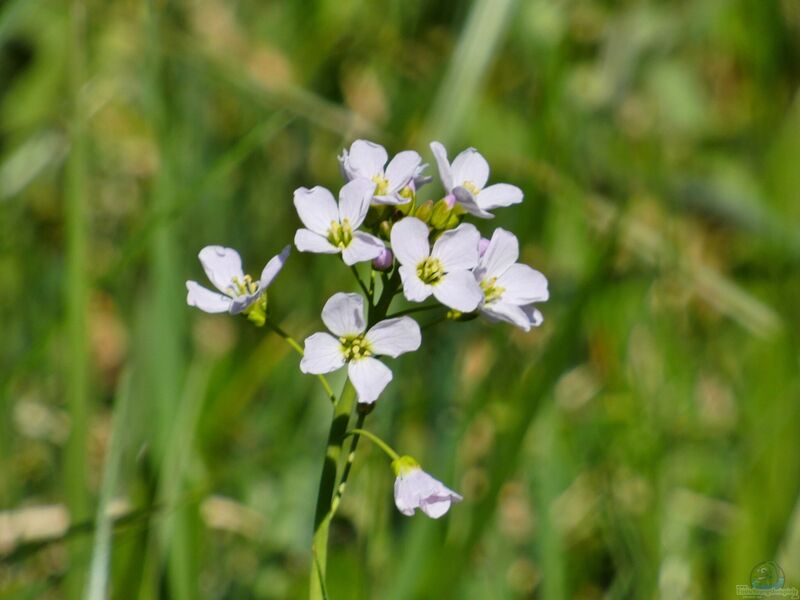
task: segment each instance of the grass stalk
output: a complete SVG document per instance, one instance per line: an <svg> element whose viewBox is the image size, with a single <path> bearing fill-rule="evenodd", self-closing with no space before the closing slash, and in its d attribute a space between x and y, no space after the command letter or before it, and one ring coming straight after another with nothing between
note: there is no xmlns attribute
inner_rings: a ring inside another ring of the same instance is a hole
<svg viewBox="0 0 800 600"><path fill-rule="evenodd" d="M67 505L73 522L88 518L90 500L88 491L86 466L88 427L88 349L87 322L88 292L87 257L88 234L87 227L88 214L87 199L87 139L85 110L81 95L86 76L86 8L83 0L73 0L70 8L69 61L69 85L71 105L69 128L71 149L66 168L66 336L66 345L69 357L65 373L67 405L70 418L70 432L66 446L64 470L64 483ZM88 557L88 546L84 540L76 539L69 544L70 565L65 584L67 598L80 598L83 592L85 571L82 567Z"/></svg>

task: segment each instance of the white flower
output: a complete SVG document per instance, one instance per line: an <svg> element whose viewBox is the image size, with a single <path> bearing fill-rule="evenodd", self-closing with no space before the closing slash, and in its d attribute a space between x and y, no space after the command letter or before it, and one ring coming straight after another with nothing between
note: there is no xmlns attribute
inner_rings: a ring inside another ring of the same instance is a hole
<svg viewBox="0 0 800 600"><path fill-rule="evenodd" d="M494 218L489 211L494 209L520 203L523 198L523 192L517 187L509 184L501 183L486 186L489 176L489 165L482 155L472 147L461 152L450 165L447 156L447 151L441 143L434 141L430 145L436 160L443 185L449 194L463 206L470 214L482 218Z"/></svg>
<svg viewBox="0 0 800 600"><path fill-rule="evenodd" d="M503 320L529 332L531 326L539 326L543 320L541 313L531 305L535 302L545 302L549 296L547 279L539 272L527 265L517 263L519 252L518 240L513 234L499 227L494 233L474 272L474 276L479 283L484 295L479 311L493 320Z"/></svg>
<svg viewBox="0 0 800 600"><path fill-rule="evenodd" d="M369 208L374 185L363 179L357 179L348 183L340 190L338 207L331 192L325 188L317 186L311 189L300 188L294 192L294 203L299 216L306 228L297 229L294 241L299 251L334 254L341 252L344 262L348 265L373 259L381 254L385 247L378 237L357 230L363 222Z"/></svg>
<svg viewBox="0 0 800 600"><path fill-rule="evenodd" d="M221 293L217 293L201 286L196 281L187 281L187 304L209 313L223 313L238 314L244 312L260 299L266 289L281 270L290 252L290 246L286 246L279 255L272 258L265 266L258 281L253 281L250 276L243 273L241 259L236 250L220 246L206 246L199 252L199 259L208 278Z"/></svg>
<svg viewBox="0 0 800 600"><path fill-rule="evenodd" d="M364 140L356 140L351 146L349 152L345 149L339 158L342 171L347 180L354 180L361 178L371 181L374 185L373 191L374 201L379 204L397 205L407 203L411 198L399 193L410 183L424 182L422 171L420 155L414 151L404 151L397 154L387 165L388 155L385 149L380 145Z"/></svg>
<svg viewBox="0 0 800 600"><path fill-rule="evenodd" d="M471 312L477 308L483 297L482 293L471 271L477 264L480 233L473 225L463 224L455 229L444 232L431 249L428 240L428 228L420 219L407 217L395 224L391 232L392 249L399 263L405 298L411 301L420 302L432 295L441 303L462 312Z"/></svg>
<svg viewBox="0 0 800 600"><path fill-rule="evenodd" d="M316 333L306 338L303 358L299 366L303 373L320 374L336 371L347 363L349 379L357 391L359 403L373 403L392 379L392 372L387 366L373 357L385 355L395 358L404 353L417 350L421 342L421 333L417 322L407 316L381 321L365 332L364 305L362 296L350 293L336 293L323 306L322 319L326 326L334 335L323 332Z"/></svg>
<svg viewBox="0 0 800 600"><path fill-rule="evenodd" d="M392 465L396 474L394 489L395 503L399 511L406 516L412 516L417 508L430 517L436 519L444 515L450 508L453 503L457 503L463 500L461 496L421 469L414 459L408 456L403 456L394 461Z"/></svg>

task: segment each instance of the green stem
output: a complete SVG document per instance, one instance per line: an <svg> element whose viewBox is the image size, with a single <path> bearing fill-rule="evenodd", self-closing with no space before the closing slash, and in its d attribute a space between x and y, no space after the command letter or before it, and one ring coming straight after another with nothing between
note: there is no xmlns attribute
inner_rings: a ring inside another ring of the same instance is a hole
<svg viewBox="0 0 800 600"><path fill-rule="evenodd" d="M335 404L329 432L325 458L321 474L315 514L315 526L312 544L312 557L310 591L309 597L313 600L325 599L325 588L328 536L334 492L339 471L339 461L343 445L346 438L347 426L356 396L355 389L348 380L339 399Z"/></svg>
<svg viewBox="0 0 800 600"><path fill-rule="evenodd" d="M358 439L358 436L363 436L369 439L375 444L394 461L400 458L399 454L386 443L386 442L376 435L369 431L357 427L349 430L346 434L346 436L354 436L354 439Z"/></svg>
<svg viewBox="0 0 800 600"><path fill-rule="evenodd" d="M309 596L310 600L321 600L326 598L326 586L327 548L330 523L334 513L334 501L337 507L344 489L345 473L349 474L352 457L343 465L339 465L343 445L348 434L347 427L355 401L356 392L349 379L338 401L334 401L334 408L329 433L325 459L321 474L315 513L315 526L312 547ZM375 304L369 303L368 316L369 326L384 318L393 298L401 283L399 273L396 269L390 277L384 277L384 286L379 300ZM355 450L355 443L351 447L351 455ZM359 425L364 423L360 420Z"/></svg>
<svg viewBox="0 0 800 600"><path fill-rule="evenodd" d="M330 519L334 516L337 510L342 497L346 488L346 485L353 465L358 444L360 437L358 433L352 433L356 430L351 430L345 435L352 438L347 456L347 460L339 483L336 487L334 498L330 510ZM364 422L368 413L359 411L355 429L359 429L363 427Z"/></svg>
<svg viewBox="0 0 800 600"><path fill-rule="evenodd" d="M296 340L281 328L267 319L265 325L274 332L285 340L289 346L297 352L300 356L304 356L304 350ZM324 375L320 374L317 376L330 400L334 405L336 402L336 397L331 386Z"/></svg>
<svg viewBox="0 0 800 600"><path fill-rule="evenodd" d="M358 273L357 269L355 265L351 265L350 268L352 272L360 287L369 300L370 304L372 304L372 295L370 291L365 284Z"/></svg>
<svg viewBox="0 0 800 600"><path fill-rule="evenodd" d="M387 318L393 318L410 314L436 309L446 308L439 304L429 305L414 307L397 312L387 316Z"/></svg>

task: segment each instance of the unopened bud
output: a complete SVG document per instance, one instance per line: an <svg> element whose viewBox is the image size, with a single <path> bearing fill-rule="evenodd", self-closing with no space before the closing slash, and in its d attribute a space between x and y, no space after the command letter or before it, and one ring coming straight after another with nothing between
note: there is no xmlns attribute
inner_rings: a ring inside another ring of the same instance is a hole
<svg viewBox="0 0 800 600"><path fill-rule="evenodd" d="M391 250L387 248L384 248L380 255L372 260L372 265L375 270L382 271L386 271L390 270L393 264L394 260L394 256Z"/></svg>
<svg viewBox="0 0 800 600"><path fill-rule="evenodd" d="M490 243L490 240L482 237L479 241L478 247L479 257L483 257Z"/></svg>
<svg viewBox="0 0 800 600"><path fill-rule="evenodd" d="M414 214L415 217L426 223L430 221L433 210L434 205L432 200L429 200L418 206Z"/></svg>
<svg viewBox="0 0 800 600"><path fill-rule="evenodd" d="M435 229L444 230L451 215L451 210L452 206L448 204L447 199L442 199L435 203L431 214L430 223Z"/></svg>
<svg viewBox="0 0 800 600"><path fill-rule="evenodd" d="M392 225L388 220L385 220L380 223L379 228L379 234L385 239L389 239L391 231Z"/></svg>

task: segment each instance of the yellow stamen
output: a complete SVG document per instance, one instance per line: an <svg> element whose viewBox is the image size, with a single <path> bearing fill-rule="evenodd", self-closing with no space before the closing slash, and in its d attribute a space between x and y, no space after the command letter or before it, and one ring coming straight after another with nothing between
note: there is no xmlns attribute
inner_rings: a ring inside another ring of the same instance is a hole
<svg viewBox="0 0 800 600"><path fill-rule="evenodd" d="M487 304L499 299L500 299L505 291L506 289L496 284L497 278L492 276L491 278L485 279L480 282L480 286L484 293L485 301Z"/></svg>
<svg viewBox="0 0 800 600"><path fill-rule="evenodd" d="M349 222L349 219L346 218L340 223L332 221L328 231L328 241L339 249L345 249L350 245L353 235L352 228Z"/></svg>
<svg viewBox="0 0 800 600"><path fill-rule="evenodd" d="M423 283L430 285L435 285L439 283L445 274L443 265L439 259L432 257L427 257L417 265L417 275Z"/></svg>
<svg viewBox="0 0 800 600"><path fill-rule="evenodd" d="M372 351L371 346L364 336L365 335L357 335L351 336L340 337L341 349L347 361L356 360L367 357L372 355Z"/></svg>

